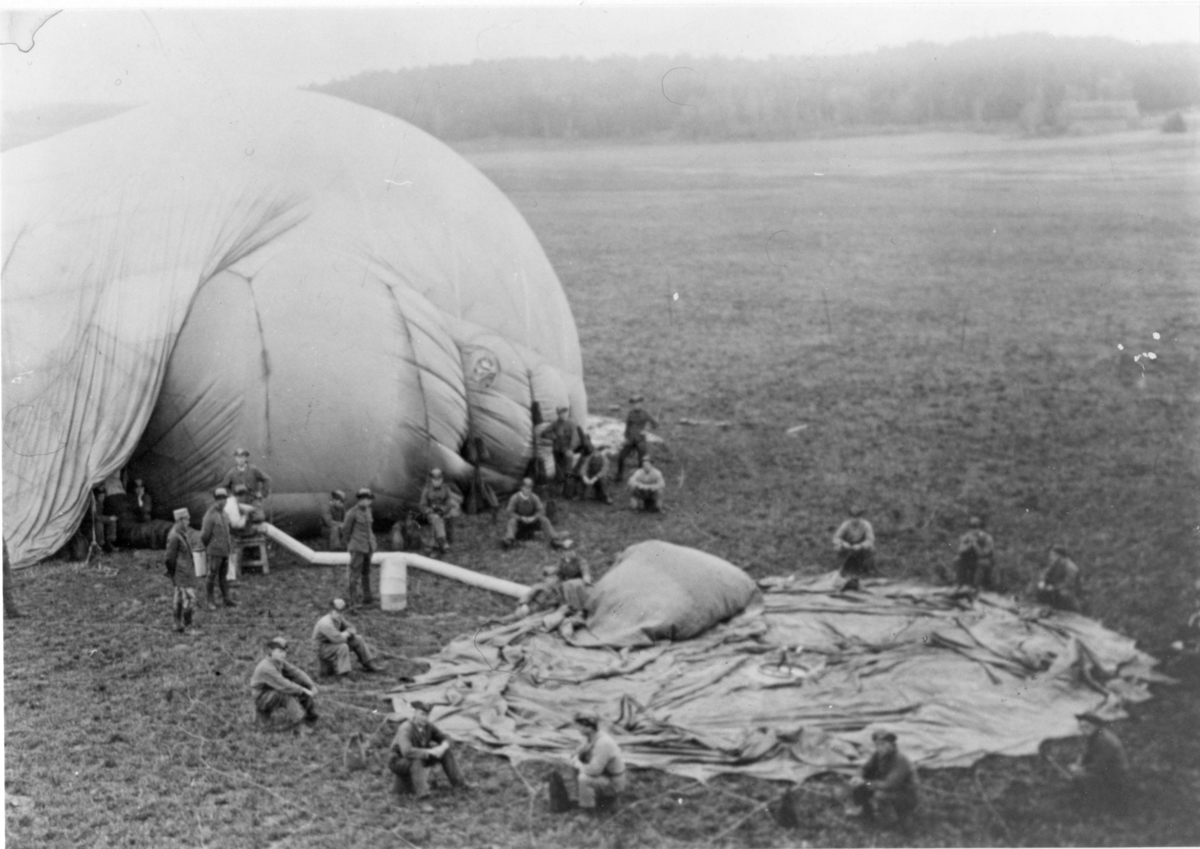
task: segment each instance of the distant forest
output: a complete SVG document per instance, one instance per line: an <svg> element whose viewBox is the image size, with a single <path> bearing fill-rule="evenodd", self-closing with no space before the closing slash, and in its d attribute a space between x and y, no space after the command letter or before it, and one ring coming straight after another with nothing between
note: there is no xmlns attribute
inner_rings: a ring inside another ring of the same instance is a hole
<svg viewBox="0 0 1200 849"><path fill-rule="evenodd" d="M608 139L782 139L883 127L916 128L952 125L1017 125L1034 134L1066 131L1071 102L1136 103L1141 115L1160 113L1200 104L1200 50L1186 44L1139 46L1112 39L1064 39L1036 34L965 41L946 46L921 43L854 56L747 60L688 56L614 57L602 59L515 59L358 74L351 78L311 87L403 118L445 140L497 137Z"/></svg>

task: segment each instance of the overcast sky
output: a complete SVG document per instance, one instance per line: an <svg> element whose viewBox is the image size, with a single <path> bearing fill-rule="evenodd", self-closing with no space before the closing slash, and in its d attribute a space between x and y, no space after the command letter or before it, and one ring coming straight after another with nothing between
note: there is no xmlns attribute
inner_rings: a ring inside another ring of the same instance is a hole
<svg viewBox="0 0 1200 849"><path fill-rule="evenodd" d="M328 8L170 11L66 10L49 20L36 34L34 47L24 54L11 44L0 45L0 95L5 109L22 109L51 102L141 102L192 86L213 93L246 85L295 87L347 77L363 71L513 57L678 54L766 57L772 55L844 55L923 40L941 43L1020 32L1043 32L1059 36L1110 36L1137 43L1188 42L1200 45L1200 3L1081 3L1061 4L884 2L874 4L678 5L591 5L558 3L525 8L474 4L453 9L422 7L333 10Z"/></svg>

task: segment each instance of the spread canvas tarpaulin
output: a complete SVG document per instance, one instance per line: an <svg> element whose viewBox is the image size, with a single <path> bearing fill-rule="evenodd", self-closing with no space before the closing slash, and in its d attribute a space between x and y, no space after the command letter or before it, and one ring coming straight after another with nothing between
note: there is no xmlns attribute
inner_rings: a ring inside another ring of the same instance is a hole
<svg viewBox="0 0 1200 849"><path fill-rule="evenodd" d="M459 451L469 430L482 436L490 456L483 474L494 486L515 485L531 454L531 404L569 407L573 421L587 422L586 400L576 328L558 278L525 220L490 181L438 140L391 116L315 92L283 91L268 95L210 93L144 106L3 153L3 341L4 531L14 563L25 566L61 547L86 511L89 488L123 467L144 480L164 512L185 505L199 516L242 445L273 478L270 518L295 533L315 529L330 489L374 488L381 517L417 496L428 468L440 465L453 478L470 472Z"/></svg>
<svg viewBox="0 0 1200 849"><path fill-rule="evenodd" d="M871 752L870 731L883 727L896 733L906 754L921 768L964 767L989 754L1030 755L1047 739L1078 734L1075 714L1088 711L1119 718L1125 704L1149 698L1149 682L1165 679L1154 671L1155 661L1122 636L1083 616L1024 605L986 592L973 602L954 598L948 590L907 581L864 580L861 591L839 592L837 574L761 581L763 603L692 639L625 648L571 644L542 629L540 616L459 638L429 660L431 669L390 696L396 712L406 712L408 700L419 699L434 705L433 718L451 737L513 760L568 760L582 737L570 720L578 710L593 710L609 723L628 764L704 780L721 773L740 773L773 780L801 781L820 772L857 770Z"/></svg>

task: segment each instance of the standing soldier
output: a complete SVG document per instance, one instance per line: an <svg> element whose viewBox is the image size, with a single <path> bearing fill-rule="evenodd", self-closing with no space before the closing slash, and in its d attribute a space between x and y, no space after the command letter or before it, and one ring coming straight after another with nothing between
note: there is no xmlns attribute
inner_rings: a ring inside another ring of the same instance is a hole
<svg viewBox="0 0 1200 849"><path fill-rule="evenodd" d="M462 502L462 495L455 486L444 481L442 470L434 467L431 471L429 481L422 491L419 503L420 512L433 529L436 549L440 554L448 551L450 541L453 535L454 519L460 515L460 506Z"/></svg>
<svg viewBox="0 0 1200 849"><path fill-rule="evenodd" d="M573 463L572 448L575 432L575 427L568 418L569 408L561 405L556 411L556 419L550 426L548 436L551 443L553 460L555 467L555 480L559 487L560 495L567 497L567 481Z"/></svg>
<svg viewBox="0 0 1200 849"><path fill-rule="evenodd" d="M165 568L167 577L172 581L174 587L173 600L173 608L175 631L182 633L191 628L193 620L193 611L196 601L195 585L196 575L189 540L189 511L185 508L178 508L172 513L175 521L166 537Z"/></svg>
<svg viewBox="0 0 1200 849"><path fill-rule="evenodd" d="M851 577L873 573L875 568L874 556L875 540L871 524L862 517L864 510L855 504L850 510L850 517L839 526L833 538L835 550L841 558L841 571L844 576Z"/></svg>
<svg viewBox="0 0 1200 849"><path fill-rule="evenodd" d="M215 503L210 507L203 517L201 533L201 540L205 546L208 571L206 589L207 602L209 610L215 610L214 597L214 583L219 586L224 606L229 607L236 606L229 593L227 575L230 555L232 550L232 540L227 517L223 509L229 494L225 487L218 487L214 492Z"/></svg>
<svg viewBox="0 0 1200 849"><path fill-rule="evenodd" d="M363 487L356 492L357 504L347 511L342 527L342 536L346 543L351 557L347 572L347 601L353 604L359 594L355 585L356 574L361 576L361 598L364 605L373 604L370 580L370 568L372 555L377 549L377 544L373 529L373 517L371 506L374 496L369 488Z"/></svg>
<svg viewBox="0 0 1200 849"><path fill-rule="evenodd" d="M345 501L345 492L339 489L331 491L331 499L322 509L322 521L327 533L328 551L341 551L344 547L341 532L341 528L346 514Z"/></svg>
<svg viewBox="0 0 1200 849"><path fill-rule="evenodd" d="M260 503L271 494L271 478L258 467L249 463L250 452L244 448L238 448L235 452L235 466L226 474L223 484L231 493L239 485L245 485L254 503Z"/></svg>
<svg viewBox="0 0 1200 849"><path fill-rule="evenodd" d="M638 394L629 399L630 408L627 414L625 426L624 441L617 458L616 478L619 482L623 477L624 463L630 453L636 452L638 465L641 465L647 453L647 428L657 429L659 423L640 406L644 401L644 396Z"/></svg>
<svg viewBox="0 0 1200 849"><path fill-rule="evenodd" d="M974 592L980 589L992 589L994 584L994 540L983 528L982 518L972 515L968 520L969 528L961 537L958 547L955 566L955 581L958 587Z"/></svg>

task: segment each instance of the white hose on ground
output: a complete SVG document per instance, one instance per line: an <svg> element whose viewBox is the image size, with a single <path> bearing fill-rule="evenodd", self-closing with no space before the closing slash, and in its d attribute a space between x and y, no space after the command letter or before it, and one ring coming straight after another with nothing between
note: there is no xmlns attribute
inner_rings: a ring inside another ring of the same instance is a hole
<svg viewBox="0 0 1200 849"><path fill-rule="evenodd" d="M528 587L515 582L487 575L412 553L390 552L375 552L371 562L381 565L393 558L409 566L470 585L515 598L519 598L527 592ZM260 527L265 535L306 562L313 565L348 565L350 561L349 552L317 552L265 521Z"/></svg>

